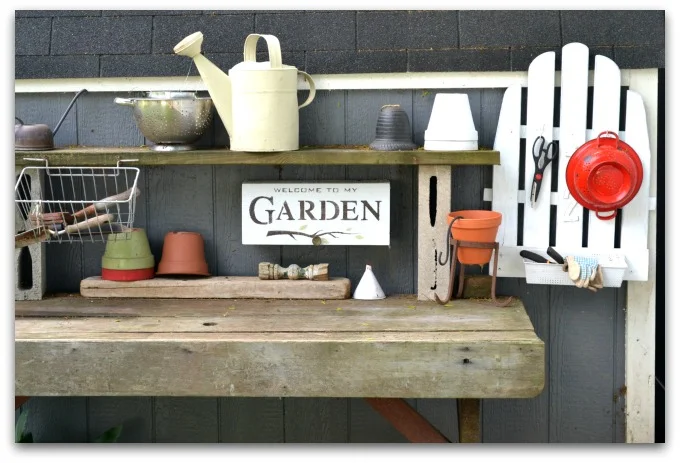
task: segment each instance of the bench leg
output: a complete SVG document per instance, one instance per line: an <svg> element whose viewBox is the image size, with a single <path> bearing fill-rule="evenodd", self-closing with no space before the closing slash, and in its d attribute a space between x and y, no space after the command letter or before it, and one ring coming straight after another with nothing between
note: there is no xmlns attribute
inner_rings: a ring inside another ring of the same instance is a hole
<svg viewBox="0 0 680 463"><path fill-rule="evenodd" d="M406 402L402 399L382 398L365 398L364 400L375 410L390 422L394 427L412 443L447 443L450 441L435 428L421 415Z"/></svg>
<svg viewBox="0 0 680 463"><path fill-rule="evenodd" d="M481 443L480 403L480 399L458 399L457 402L458 422L459 430L459 443Z"/></svg>

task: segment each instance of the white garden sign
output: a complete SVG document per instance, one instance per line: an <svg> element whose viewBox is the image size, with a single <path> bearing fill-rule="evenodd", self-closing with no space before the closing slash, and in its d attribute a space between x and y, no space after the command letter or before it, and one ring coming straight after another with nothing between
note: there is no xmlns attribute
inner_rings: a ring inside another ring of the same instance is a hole
<svg viewBox="0 0 680 463"><path fill-rule="evenodd" d="M242 244L297 245L390 245L390 182L348 182L340 183L318 182L278 182L272 183L255 182L242 184Z"/></svg>

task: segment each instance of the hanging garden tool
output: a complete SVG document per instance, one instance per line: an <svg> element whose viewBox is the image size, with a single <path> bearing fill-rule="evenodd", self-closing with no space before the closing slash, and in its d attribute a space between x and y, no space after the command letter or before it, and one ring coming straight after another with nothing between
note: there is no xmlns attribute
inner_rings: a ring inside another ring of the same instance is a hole
<svg viewBox="0 0 680 463"><path fill-rule="evenodd" d="M552 160L557 156L558 150L554 140L546 144L545 138L541 135L534 140L532 151L535 166L530 199L532 209L535 207L540 190L545 170Z"/></svg>

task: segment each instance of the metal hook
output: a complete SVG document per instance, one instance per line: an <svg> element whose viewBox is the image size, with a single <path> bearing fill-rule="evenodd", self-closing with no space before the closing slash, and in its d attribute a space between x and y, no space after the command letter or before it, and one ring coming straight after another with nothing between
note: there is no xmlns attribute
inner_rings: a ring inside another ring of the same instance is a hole
<svg viewBox="0 0 680 463"><path fill-rule="evenodd" d="M451 254L451 247L450 242L452 234L451 230L456 220L463 218L462 216L456 216L449 225L446 230L446 235L445 237L447 245L446 246L446 258L442 263L442 252L439 253L438 260L439 265L444 266L449 262Z"/></svg>

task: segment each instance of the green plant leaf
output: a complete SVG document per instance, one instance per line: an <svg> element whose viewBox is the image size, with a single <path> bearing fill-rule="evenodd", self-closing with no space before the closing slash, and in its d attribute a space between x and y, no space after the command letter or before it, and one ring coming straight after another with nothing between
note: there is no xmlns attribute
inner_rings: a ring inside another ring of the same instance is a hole
<svg viewBox="0 0 680 463"><path fill-rule="evenodd" d="M28 410L23 410L20 415L15 426L15 442L19 443L22 442L25 437L25 431L27 420Z"/></svg>
<svg viewBox="0 0 680 463"><path fill-rule="evenodd" d="M22 435L20 441L19 439L18 443L34 443L32 433L29 432L29 433Z"/></svg>
<svg viewBox="0 0 680 463"><path fill-rule="evenodd" d="M119 438L122 431L122 424L117 426L113 427L106 431L97 438L96 437L95 443L113 443L117 442L118 438Z"/></svg>

